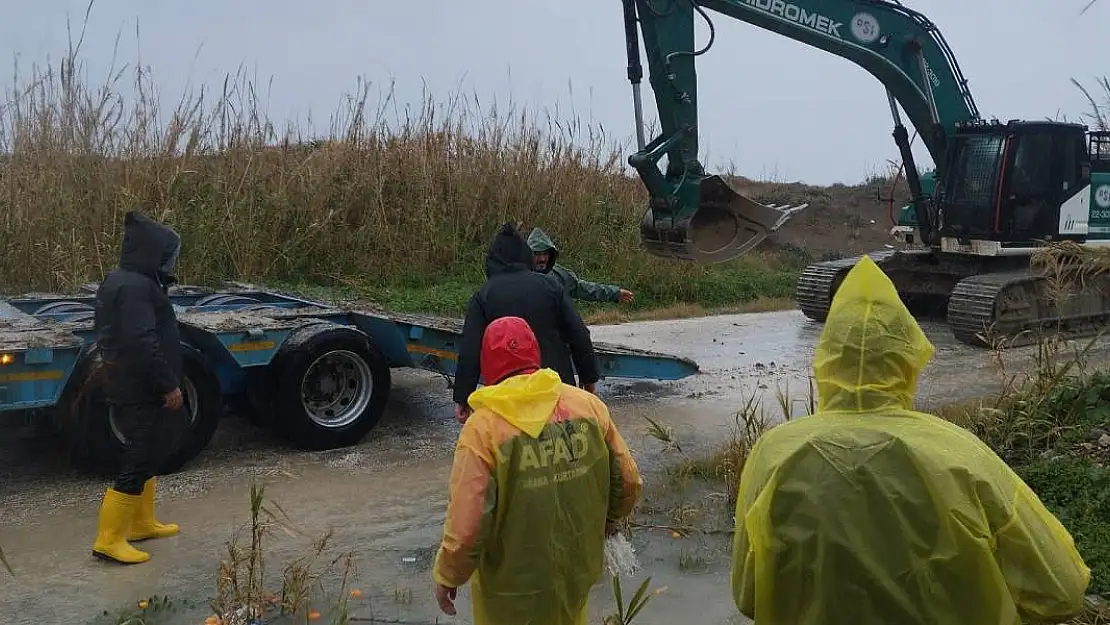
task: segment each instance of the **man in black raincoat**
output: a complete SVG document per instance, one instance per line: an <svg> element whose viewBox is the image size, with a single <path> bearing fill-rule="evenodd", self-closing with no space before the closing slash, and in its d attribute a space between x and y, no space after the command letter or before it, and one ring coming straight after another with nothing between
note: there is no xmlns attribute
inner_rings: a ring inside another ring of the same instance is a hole
<svg viewBox="0 0 1110 625"><path fill-rule="evenodd" d="M119 267L107 275L96 293L95 325L105 376L105 391L127 438L120 471L113 486L106 491L99 514L98 534L92 550L97 557L127 564L142 563L150 557L127 542L176 535L179 526L157 522L154 515L155 479L163 459L169 452L166 433L183 404L181 389L182 359L177 321L168 293L180 247L180 238L174 230L136 211L126 213Z"/></svg>
<svg viewBox="0 0 1110 625"><path fill-rule="evenodd" d="M479 355L483 332L489 323L500 317L514 316L525 319L535 334L540 347L542 367L555 370L566 384L575 385L575 368L582 387L592 393L601 374L589 330L562 287L544 275L533 271L533 254L523 236L511 224L505 223L494 238L486 257L486 282L471 298L468 305L458 357L453 398L456 404L456 416L461 423L469 415L468 396L477 389L479 381Z"/></svg>

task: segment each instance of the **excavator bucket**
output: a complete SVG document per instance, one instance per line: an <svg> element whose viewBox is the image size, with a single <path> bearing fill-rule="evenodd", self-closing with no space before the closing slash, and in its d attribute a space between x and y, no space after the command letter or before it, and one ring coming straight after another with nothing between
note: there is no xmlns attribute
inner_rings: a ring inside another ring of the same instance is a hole
<svg viewBox="0 0 1110 625"><path fill-rule="evenodd" d="M738 194L719 175L705 177L700 183L700 201L693 214L681 214L673 222L669 219L656 220L650 208L641 222L641 235L644 246L653 255L680 259L703 263L722 263L748 252L809 204L793 206L761 204Z"/></svg>

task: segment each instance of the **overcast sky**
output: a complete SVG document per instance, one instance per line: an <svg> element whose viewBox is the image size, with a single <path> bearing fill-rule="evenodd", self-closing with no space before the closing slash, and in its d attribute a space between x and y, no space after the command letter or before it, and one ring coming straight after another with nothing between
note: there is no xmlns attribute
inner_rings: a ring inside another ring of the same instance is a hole
<svg viewBox="0 0 1110 625"><path fill-rule="evenodd" d="M117 34L121 34L120 62L132 64L139 54L150 67L165 99L175 102L188 82L217 84L242 63L262 79L273 78L269 114L276 119L329 116L362 77L384 88L393 79L400 100L418 103L424 82L440 100L459 89L539 108L557 105L564 116L575 114L601 124L618 138L632 140L631 91L626 79L621 4L615 0L97 0L86 32L83 56L96 77L109 68ZM719 14L712 14L719 37L710 52L698 59L703 155L710 166L732 163L737 173L751 177L826 183L859 181L897 157L883 86L850 62ZM964 70L982 114L1007 119L1076 116L1085 111L1085 100L1068 79L1073 76L1088 84L1110 70L1104 59L1110 2L1100 2L1080 17L1085 0L925 0L906 4L926 14L940 27ZM0 28L0 50L18 56L21 67L65 54L67 14L78 29L87 0L7 0ZM13 63L7 62L0 73L6 87L11 85ZM645 79L645 106L650 115L655 107Z"/></svg>

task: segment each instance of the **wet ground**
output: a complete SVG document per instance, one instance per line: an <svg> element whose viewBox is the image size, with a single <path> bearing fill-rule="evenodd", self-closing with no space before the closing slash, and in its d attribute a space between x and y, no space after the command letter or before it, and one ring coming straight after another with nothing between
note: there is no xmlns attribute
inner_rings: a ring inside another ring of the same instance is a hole
<svg viewBox="0 0 1110 625"><path fill-rule="evenodd" d="M218 561L227 555L227 542L248 517L249 482L255 477L304 535L275 531L266 570L278 575L285 564L309 551L309 537L334 530L331 553L354 550L358 569L355 585L363 594L349 608L364 623L470 623L466 590L460 593L458 618L439 616L431 595L429 568L440 536L452 450L457 431L444 378L418 372L397 371L389 410L379 426L357 447L325 453L295 452L242 419L229 417L206 452L183 472L161 479L160 516L183 526L179 537L142 544L153 556L149 563L132 567L107 566L89 555L105 481L71 473L49 437L27 436L0 441L0 542L18 573L14 580L0 576L0 612L5 623L101 623L97 615L131 605L139 598L156 593L193 602L153 622L199 624L209 612L205 603L215 595ZM693 507L728 524L728 512L713 489L674 493L661 470L674 453L647 434L645 415L673 428L686 454L713 449L730 433L734 414L753 393L764 393L769 414L778 415L775 390L788 389L796 412L804 412L810 358L820 328L794 311L594 327L594 339L691 357L701 365L701 374L675 383L611 381L599 387L644 470L648 488L645 523L659 525ZM729 594L728 535L675 538L664 528L647 528L633 533L643 571L626 584L625 598L646 574L668 589L635 621L644 625L680 622L697 608L699 625L741 623ZM919 407L926 408L997 392L1003 386L991 352L957 344L942 324L923 323L938 352L920 384ZM608 578L602 578L591 603L595 624L614 609ZM1007 356L1008 369L1029 368L1033 348ZM1102 342L1090 352L1090 361L1110 361L1110 344Z"/></svg>

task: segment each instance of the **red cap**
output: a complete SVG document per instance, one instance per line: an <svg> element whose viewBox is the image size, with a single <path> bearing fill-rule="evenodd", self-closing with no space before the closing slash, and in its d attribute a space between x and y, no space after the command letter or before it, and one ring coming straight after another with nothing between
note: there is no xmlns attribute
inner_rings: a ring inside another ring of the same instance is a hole
<svg viewBox="0 0 1110 625"><path fill-rule="evenodd" d="M519 317L501 317L490 323L484 331L480 356L480 373L486 385L494 385L511 376L532 373L539 369L541 362L539 345L533 331L525 320Z"/></svg>

